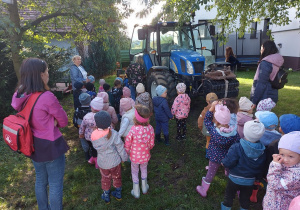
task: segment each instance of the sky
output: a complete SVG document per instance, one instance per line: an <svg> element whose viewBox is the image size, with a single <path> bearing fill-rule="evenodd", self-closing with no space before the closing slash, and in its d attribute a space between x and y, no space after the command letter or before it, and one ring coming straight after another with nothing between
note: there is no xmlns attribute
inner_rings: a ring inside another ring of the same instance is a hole
<svg viewBox="0 0 300 210"><path fill-rule="evenodd" d="M141 0L130 0L130 6L135 12L122 22L127 25L127 27L126 34L130 37L132 36L132 32L135 24L145 25L146 24L150 24L152 20L156 15L156 14L160 12L163 3L161 3L153 8L151 13L145 18L141 19L137 17L136 18L136 13L142 10L142 9L146 6L141 3L143 1Z"/></svg>

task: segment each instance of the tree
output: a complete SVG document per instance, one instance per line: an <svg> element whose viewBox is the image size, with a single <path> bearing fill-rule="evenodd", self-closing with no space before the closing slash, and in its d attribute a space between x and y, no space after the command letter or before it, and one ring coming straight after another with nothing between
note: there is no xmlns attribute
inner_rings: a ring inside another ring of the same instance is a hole
<svg viewBox="0 0 300 210"><path fill-rule="evenodd" d="M224 30L220 33L223 35L236 31L237 31L242 37L246 30L250 28L252 22L258 22L265 18L270 18L270 23L278 25L285 25L289 23L288 10L291 8L296 8L296 17L300 17L300 0L288 0L290 1L282 0L271 1L251 0L188 0L190 1L182 0L143 0L147 7L138 15L143 16L147 14L155 4L162 1L165 2L162 13L160 13L157 19L170 20L177 20L181 22L190 20L193 14L197 10L199 10L201 5L205 5L205 9L209 11L214 8L217 8L217 14L214 21L221 25ZM234 24L239 20L239 25Z"/></svg>
<svg viewBox="0 0 300 210"><path fill-rule="evenodd" d="M119 40L120 34L119 29L125 27L121 24L120 20L130 13L130 9L120 10L115 3L121 3L121 0L88 0L90 1L81 0L13 0L13 4L0 3L1 14L0 15L0 38L5 41L10 49L14 68L18 79L20 79L19 70L23 56L23 52L26 51L26 46L33 45L41 40L45 43L52 39L62 40L65 39L74 39L74 41L102 41L103 47L107 48L106 40L113 38ZM23 17L32 11L36 11L34 18L24 19ZM124 2L122 7L127 7Z"/></svg>

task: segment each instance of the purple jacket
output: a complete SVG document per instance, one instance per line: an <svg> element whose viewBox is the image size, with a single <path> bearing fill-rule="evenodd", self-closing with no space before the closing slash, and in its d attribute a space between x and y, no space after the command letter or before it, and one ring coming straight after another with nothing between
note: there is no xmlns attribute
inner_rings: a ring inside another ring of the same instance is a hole
<svg viewBox="0 0 300 210"><path fill-rule="evenodd" d="M69 148L59 129L60 127L64 127L68 125L68 118L66 113L53 93L46 91L40 96L35 105L31 118L30 123L31 129L33 133L34 139L34 147L35 151L30 157L33 161L39 162L52 161L59 157L66 152ZM19 98L17 96L17 92L14 93L12 100L12 106L16 111L21 111L25 103L28 99L31 94L28 95L24 94L24 96ZM55 120L57 121L57 125L55 127Z"/></svg>

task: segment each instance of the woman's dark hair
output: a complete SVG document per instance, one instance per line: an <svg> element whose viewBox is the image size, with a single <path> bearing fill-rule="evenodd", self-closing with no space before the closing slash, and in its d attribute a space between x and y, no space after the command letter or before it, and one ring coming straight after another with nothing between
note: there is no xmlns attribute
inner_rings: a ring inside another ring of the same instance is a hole
<svg viewBox="0 0 300 210"><path fill-rule="evenodd" d="M149 118L151 114L151 113L148 107L145 106L141 104L139 104L135 106L135 108L139 115L143 118ZM148 121L144 123L140 122L134 117L134 119L133 120L135 125L137 125L148 126L149 124L149 119Z"/></svg>
<svg viewBox="0 0 300 210"><path fill-rule="evenodd" d="M231 47L226 47L225 52L225 61L228 62L229 61L229 57L231 56L235 56L234 55L233 51Z"/></svg>
<svg viewBox="0 0 300 210"><path fill-rule="evenodd" d="M260 61L265 57L269 55L278 53L278 48L277 48L275 43L273 42L275 41L269 40L265 41L262 45L262 46L264 49L264 50L260 57Z"/></svg>
<svg viewBox="0 0 300 210"><path fill-rule="evenodd" d="M44 73L48 67L46 62L44 60L37 58L28 58L24 60L23 61L20 68L20 72L21 78L19 82L18 89L17 89L19 94L27 93L28 94L38 92L44 92L49 89L48 85L43 82L41 75L41 73Z"/></svg>

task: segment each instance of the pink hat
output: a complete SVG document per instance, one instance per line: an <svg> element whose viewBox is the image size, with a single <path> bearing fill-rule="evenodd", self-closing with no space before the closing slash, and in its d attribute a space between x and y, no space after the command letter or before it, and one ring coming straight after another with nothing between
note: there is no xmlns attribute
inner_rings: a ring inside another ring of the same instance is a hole
<svg viewBox="0 0 300 210"><path fill-rule="evenodd" d="M109 98L107 93L105 92L101 92L97 94L97 97L103 98L103 103L105 103L109 102Z"/></svg>
<svg viewBox="0 0 300 210"><path fill-rule="evenodd" d="M99 97L95 97L91 102L90 104L91 108L97 111L101 111L103 108L103 99Z"/></svg>
<svg viewBox="0 0 300 210"><path fill-rule="evenodd" d="M292 132L291 132L282 136L278 144L278 149L283 148L281 149L286 149L296 153L300 154L300 131L294 131Z"/></svg>
<svg viewBox="0 0 300 210"><path fill-rule="evenodd" d="M178 83L176 87L176 90L180 93L185 93L186 89L186 85L183 83Z"/></svg>
<svg viewBox="0 0 300 210"><path fill-rule="evenodd" d="M131 92L129 88L128 87L124 87L123 90L123 96L126 97L131 97Z"/></svg>
<svg viewBox="0 0 300 210"><path fill-rule="evenodd" d="M266 98L268 99L261 100L258 104L256 110L257 111L271 111L276 105L276 103L270 98Z"/></svg>
<svg viewBox="0 0 300 210"><path fill-rule="evenodd" d="M215 107L215 111L214 116L215 118L219 123L224 125L225 124L229 124L231 117L229 109L225 105L217 104Z"/></svg>
<svg viewBox="0 0 300 210"><path fill-rule="evenodd" d="M131 99L132 98L122 98L120 101L120 107L125 111L127 111L132 108Z"/></svg>
<svg viewBox="0 0 300 210"><path fill-rule="evenodd" d="M300 208L300 196L298 196L294 198L291 202L289 206L289 209L287 210L299 210Z"/></svg>

